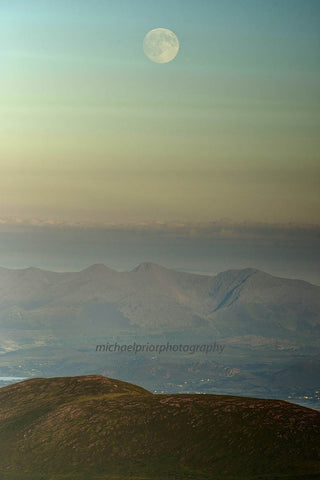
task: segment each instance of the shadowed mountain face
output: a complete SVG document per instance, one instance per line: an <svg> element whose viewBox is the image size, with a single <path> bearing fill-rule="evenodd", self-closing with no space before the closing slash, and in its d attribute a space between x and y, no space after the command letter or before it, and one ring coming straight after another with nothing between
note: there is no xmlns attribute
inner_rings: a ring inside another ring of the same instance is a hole
<svg viewBox="0 0 320 480"><path fill-rule="evenodd" d="M44 338L58 339L68 335L74 338L89 335L95 337L140 329L146 334L169 332L184 332L189 329L204 336L210 334L220 338L254 335L263 337L292 341L293 346L314 344L320 336L320 288L302 281L278 278L254 269L234 270L224 272L214 277L177 272L151 263L143 263L130 272L116 272L102 265L94 265L82 271L73 273L56 273L33 268L22 270L0 269L0 323L3 352L18 348L24 343L30 343L31 338L39 344L45 343Z"/></svg>
<svg viewBox="0 0 320 480"><path fill-rule="evenodd" d="M232 479L283 478L287 480L316 478L320 471L320 413L282 401L213 395L155 395L135 385L96 375L80 377L33 379L0 389L0 475L2 480L47 480L54 478L76 480L83 479L161 479L165 478L186 479Z"/></svg>

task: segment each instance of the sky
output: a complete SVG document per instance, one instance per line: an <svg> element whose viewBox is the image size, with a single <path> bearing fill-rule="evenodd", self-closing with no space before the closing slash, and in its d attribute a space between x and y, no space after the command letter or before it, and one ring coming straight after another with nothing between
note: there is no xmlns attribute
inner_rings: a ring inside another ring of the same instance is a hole
<svg viewBox="0 0 320 480"><path fill-rule="evenodd" d="M129 223L171 221L190 222L229 218L236 222L286 222L319 224L319 105L320 65L319 32L320 4L318 0L196 0L115 0L27 0L0 0L0 218L38 219L49 221ZM165 64L152 63L144 54L142 44L147 31L157 27L168 28L176 34L180 43L179 53L172 62Z"/></svg>
<svg viewBox="0 0 320 480"><path fill-rule="evenodd" d="M320 226L260 223L236 223L226 220L211 222L187 223L173 222L112 225L90 224L46 221L32 219L28 222L16 219L11 221L0 221L0 266L13 269L22 269L32 267L55 271L79 271L97 263L101 263L115 270L128 272L143 262L153 262L168 268L200 274L215 275L223 271L251 267L276 276L299 279L320 285Z"/></svg>

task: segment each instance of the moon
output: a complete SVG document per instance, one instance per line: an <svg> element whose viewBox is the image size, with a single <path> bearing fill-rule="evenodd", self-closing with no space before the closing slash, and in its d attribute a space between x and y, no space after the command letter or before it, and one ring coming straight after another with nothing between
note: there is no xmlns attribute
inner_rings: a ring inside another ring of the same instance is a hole
<svg viewBox="0 0 320 480"><path fill-rule="evenodd" d="M143 43L143 49L146 56L152 61L158 63L167 63L173 60L176 56L179 50L179 42L177 37L174 32L168 29L164 28L157 28L148 32L145 37Z"/></svg>

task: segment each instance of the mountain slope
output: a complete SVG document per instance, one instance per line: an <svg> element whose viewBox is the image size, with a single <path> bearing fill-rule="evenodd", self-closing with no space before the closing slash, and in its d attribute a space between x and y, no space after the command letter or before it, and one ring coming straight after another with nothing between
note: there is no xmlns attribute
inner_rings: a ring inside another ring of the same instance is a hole
<svg viewBox="0 0 320 480"><path fill-rule="evenodd" d="M154 395L137 386L116 380L94 375L93 376L43 379L33 379L0 389L0 473L3 480L14 479L19 480L80 479L126 479L130 478L151 479L169 478L184 479L240 479L268 478L272 474L288 480L308 478L320 473L320 413L281 401L214 395Z"/></svg>
<svg viewBox="0 0 320 480"><path fill-rule="evenodd" d="M55 273L32 268L17 271L0 268L0 327L8 344L1 347L6 351L16 343L20 346L23 335L31 337L28 331L46 332L47 336L54 338L59 335L77 335L80 331L87 336L89 321L97 337L109 334L110 325L113 333L123 329L142 328L147 334L168 331L184 331L189 328L222 337L252 335L291 339L311 344L320 336L320 288L302 281L278 278L253 269L233 270L221 273L215 277L178 272L146 262L130 272L117 272L102 265L94 265L80 272L68 273Z"/></svg>

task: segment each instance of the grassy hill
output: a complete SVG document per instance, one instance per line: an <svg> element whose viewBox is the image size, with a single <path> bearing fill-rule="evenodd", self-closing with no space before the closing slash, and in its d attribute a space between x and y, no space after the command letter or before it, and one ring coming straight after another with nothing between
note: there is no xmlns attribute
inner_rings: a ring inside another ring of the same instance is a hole
<svg viewBox="0 0 320 480"><path fill-rule="evenodd" d="M279 479L315 479L320 477L320 413L309 409L278 400L266 400L231 396L178 394L174 395L155 395L136 385L96 375L80 377L65 377L45 379L33 379L0 388L0 479L5 480L123 480L131 479L142 480L186 479L193 480L231 479L236 480Z"/></svg>

